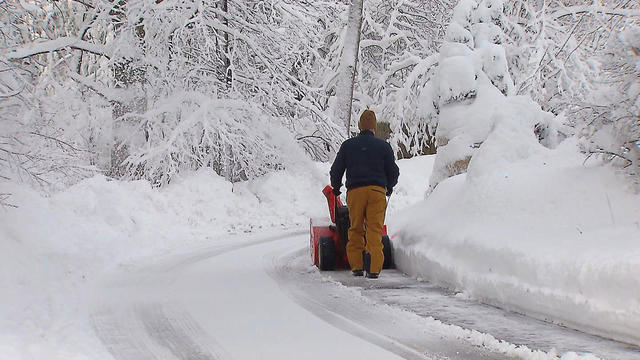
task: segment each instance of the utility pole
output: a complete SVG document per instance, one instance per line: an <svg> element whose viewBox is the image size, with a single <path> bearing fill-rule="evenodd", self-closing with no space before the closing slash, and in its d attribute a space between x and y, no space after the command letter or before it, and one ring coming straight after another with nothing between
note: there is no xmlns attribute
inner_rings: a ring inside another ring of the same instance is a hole
<svg viewBox="0 0 640 360"><path fill-rule="evenodd" d="M349 11L348 20L341 59L338 71L338 75L335 94L336 98L334 113L335 119L342 120L346 128L346 137L350 138L350 130L352 107L355 76L359 54L359 44L360 44L363 9L363 0L352 0Z"/></svg>

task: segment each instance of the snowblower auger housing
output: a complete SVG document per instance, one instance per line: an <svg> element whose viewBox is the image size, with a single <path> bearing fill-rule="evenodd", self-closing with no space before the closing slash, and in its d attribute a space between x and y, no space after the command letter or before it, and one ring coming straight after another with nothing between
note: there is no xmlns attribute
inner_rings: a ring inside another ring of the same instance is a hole
<svg viewBox="0 0 640 360"><path fill-rule="evenodd" d="M327 185L322 191L327 200L330 215L329 219L310 219L310 252L313 263L321 270L350 269L348 262L346 251L346 245L348 241L348 230L350 226L349 213L347 206L342 203L340 199L333 194L331 186ZM387 233L386 225L383 225L382 235L383 249L385 258L383 268L393 268L393 264L391 243Z"/></svg>

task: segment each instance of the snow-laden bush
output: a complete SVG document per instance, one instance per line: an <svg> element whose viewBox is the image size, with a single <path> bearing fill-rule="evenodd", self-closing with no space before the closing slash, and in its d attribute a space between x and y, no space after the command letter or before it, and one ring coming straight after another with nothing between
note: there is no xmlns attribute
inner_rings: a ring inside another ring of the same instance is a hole
<svg viewBox="0 0 640 360"><path fill-rule="evenodd" d="M52 189L59 189L72 184L88 175L95 174L98 169L95 165L96 153L92 146L101 120L110 118L110 111L104 112L106 105L102 99L83 95L67 83L52 82L45 86L38 83L33 87L23 89L20 94L0 102L0 168L0 178L33 184ZM65 113L59 113L48 110L56 108L66 108ZM2 88L0 95L4 92Z"/></svg>
<svg viewBox="0 0 640 360"><path fill-rule="evenodd" d="M583 130L583 134L587 140L585 150L592 155L596 155L627 169L637 183L640 179L640 27L632 26L621 32L609 46L610 53L605 59L603 68L609 79L603 84L602 90L597 93L597 100L601 106L602 115L589 123Z"/></svg>
<svg viewBox="0 0 640 360"><path fill-rule="evenodd" d="M126 161L129 177L145 177L157 185L167 183L182 170L191 170L205 167L210 168L220 175L233 181L252 179L265 174L269 171L283 168L295 161L297 157L304 157L303 151L291 136L290 132L281 124L281 120L264 113L262 108L242 100L216 99L194 92L176 93L158 102L159 106L144 113L141 117L147 139L142 146L132 149L131 154ZM135 135L141 131L132 131Z"/></svg>

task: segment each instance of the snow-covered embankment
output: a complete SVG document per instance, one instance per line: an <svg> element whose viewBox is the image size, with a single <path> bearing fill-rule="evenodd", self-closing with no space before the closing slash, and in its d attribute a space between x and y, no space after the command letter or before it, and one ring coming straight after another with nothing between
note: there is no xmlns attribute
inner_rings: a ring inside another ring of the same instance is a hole
<svg viewBox="0 0 640 360"><path fill-rule="evenodd" d="M422 113L435 131L438 152L430 179L430 188L434 190L425 202L400 213L389 227L399 232L395 239L397 264L406 272L464 292L473 298L619 340L640 344L640 196L631 187L632 182L595 160L586 161L579 149L588 148L570 135L581 130L567 126L567 117L546 112L527 95L518 96L511 75L508 49L505 45L503 1L464 1L457 4L440 50L436 75L423 90Z"/></svg>
<svg viewBox="0 0 640 360"><path fill-rule="evenodd" d="M534 145L526 151L527 155L519 159L507 159L509 153L496 144L507 141L510 134L501 130L495 131L472 160L467 173L442 181L426 201L393 215L390 228L398 231L395 241L396 262L402 270L412 275L456 289L471 297L496 305L619 340L640 344L640 196L633 193L625 180L616 175L612 169L595 165L583 164L584 156L579 154L574 140L569 139L553 150Z"/></svg>

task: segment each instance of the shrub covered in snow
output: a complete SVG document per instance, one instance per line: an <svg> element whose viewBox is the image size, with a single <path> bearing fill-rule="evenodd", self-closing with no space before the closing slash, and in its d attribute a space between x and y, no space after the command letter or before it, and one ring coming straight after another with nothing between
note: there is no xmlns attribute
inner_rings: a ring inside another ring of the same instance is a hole
<svg viewBox="0 0 640 360"><path fill-rule="evenodd" d="M634 180L640 183L640 27L630 26L616 37L609 45L610 54L605 58L604 69L608 77L602 90L596 93L602 111L601 115L584 127L583 134L586 140L585 149L590 154L599 156L608 161L628 169Z"/></svg>

